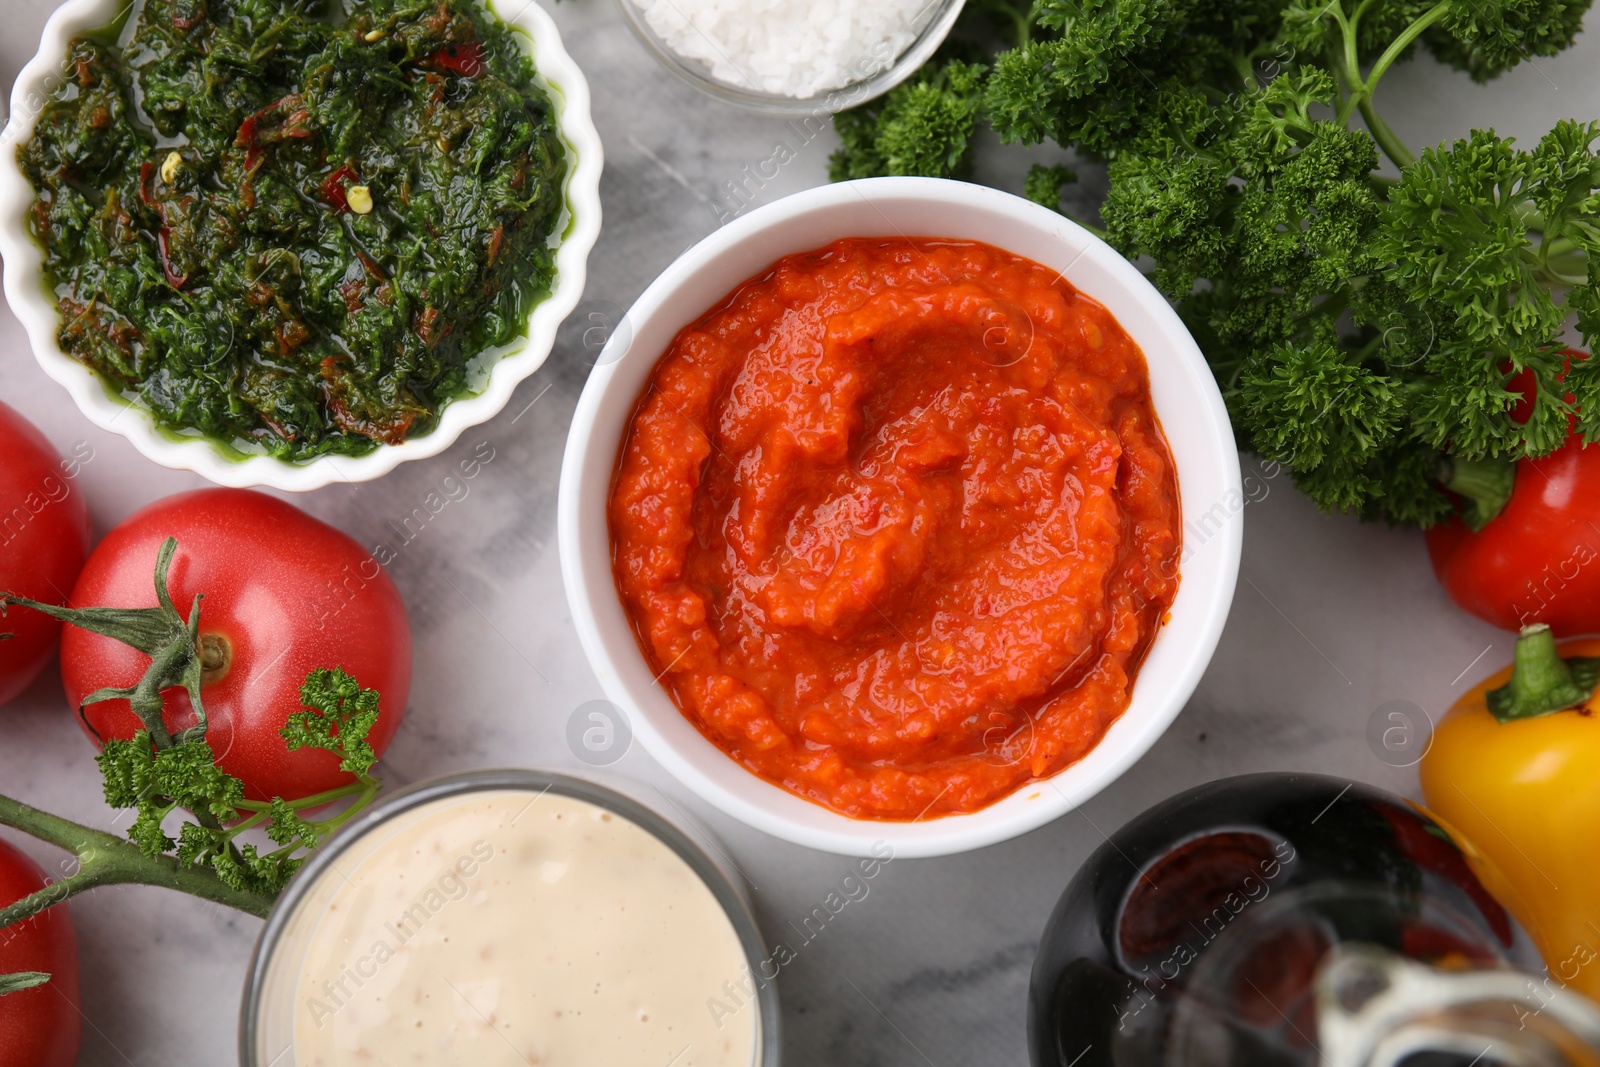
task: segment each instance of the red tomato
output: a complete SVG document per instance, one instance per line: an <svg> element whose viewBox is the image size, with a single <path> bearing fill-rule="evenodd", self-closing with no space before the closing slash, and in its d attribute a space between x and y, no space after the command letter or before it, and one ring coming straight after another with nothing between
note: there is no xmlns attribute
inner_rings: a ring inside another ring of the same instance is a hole
<svg viewBox="0 0 1600 1067"><path fill-rule="evenodd" d="M209 720L207 737L222 769L242 780L250 799L300 799L353 781L326 750L289 751L279 733L289 716L302 708L297 692L310 669L341 667L365 687L380 691L382 711L368 738L380 757L398 726L407 703L411 673L411 644L406 609L390 576L348 536L277 498L246 490L208 489L171 496L141 509L108 534L90 557L72 593L71 606L147 607L157 604L152 575L160 545L170 535L179 542L168 576L172 599L186 618L195 595L201 594L201 644L220 665L206 674L201 690ZM150 664L147 656L117 641L68 626L62 637L62 676L73 707L96 688L133 686ZM124 699L90 704L81 716L93 736L130 738L141 724ZM165 722L173 732L195 723L187 692L174 688L166 693Z"/></svg>
<svg viewBox="0 0 1600 1067"><path fill-rule="evenodd" d="M0 1067L71 1067L78 1055L82 1029L76 936L66 904L59 904L0 931L0 975L39 971L52 975L44 985L0 996ZM5 842L0 840L0 905L12 904L46 885L45 874L30 858Z"/></svg>
<svg viewBox="0 0 1600 1067"><path fill-rule="evenodd" d="M74 479L82 457L63 461L46 439L13 409L0 402L0 591L52 604L64 603L87 555L90 542L89 518L83 495ZM0 632L13 635L0 641L0 705L10 701L32 682L55 649L62 624L40 613L12 607L0 621Z"/></svg>

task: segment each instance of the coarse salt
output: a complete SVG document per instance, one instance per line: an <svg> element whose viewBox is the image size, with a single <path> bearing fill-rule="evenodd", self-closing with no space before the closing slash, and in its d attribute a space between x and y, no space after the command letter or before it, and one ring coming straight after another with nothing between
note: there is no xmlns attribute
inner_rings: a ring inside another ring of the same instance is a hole
<svg viewBox="0 0 1600 1067"><path fill-rule="evenodd" d="M884 71L913 43L938 9L938 0L636 0L649 28L673 53L705 64L714 79L738 88L803 99L847 86Z"/></svg>

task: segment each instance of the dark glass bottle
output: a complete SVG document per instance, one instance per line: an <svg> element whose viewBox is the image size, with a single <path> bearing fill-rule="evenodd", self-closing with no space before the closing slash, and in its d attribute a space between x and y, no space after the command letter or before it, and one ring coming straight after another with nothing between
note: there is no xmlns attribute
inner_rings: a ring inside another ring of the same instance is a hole
<svg viewBox="0 0 1600 1067"><path fill-rule="evenodd" d="M1213 782L1174 797L1129 822L1092 855L1065 891L1045 930L1030 987L1029 1038L1033 1067L1263 1067L1393 1063L1411 1067L1598 1062L1559 1052L1600 1041L1600 1014L1586 1001L1509 967L1514 941L1509 916L1481 886L1443 830L1405 800L1347 780L1300 774L1257 774Z"/></svg>

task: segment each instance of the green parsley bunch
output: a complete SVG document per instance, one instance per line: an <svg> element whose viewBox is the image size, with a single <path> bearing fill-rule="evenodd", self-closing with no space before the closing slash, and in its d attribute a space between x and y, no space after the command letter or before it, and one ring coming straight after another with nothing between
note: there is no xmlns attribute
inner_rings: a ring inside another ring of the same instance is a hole
<svg viewBox="0 0 1600 1067"><path fill-rule="evenodd" d="M1297 484L1323 508L1420 527L1442 521L1456 508L1438 480L1447 458L1493 462L1549 454L1575 433L1600 440L1600 360L1572 360L1562 340L1571 326L1592 345L1600 333L1600 123L1564 120L1529 149L1487 130L1413 155L1376 108L1375 91L1387 70L1422 49L1480 82L1572 44L1590 0L973 0L956 35L935 60L888 96L839 118L842 146L831 162L835 180L886 174L965 175L983 124L1009 142L1058 144L1108 166L1109 190L1100 210L1104 236L1125 255L1143 258L1199 342L1218 380L1241 445L1289 467ZM1070 169L1036 165L1025 184L1028 197L1058 209ZM1385 157L1400 176L1379 172Z"/></svg>

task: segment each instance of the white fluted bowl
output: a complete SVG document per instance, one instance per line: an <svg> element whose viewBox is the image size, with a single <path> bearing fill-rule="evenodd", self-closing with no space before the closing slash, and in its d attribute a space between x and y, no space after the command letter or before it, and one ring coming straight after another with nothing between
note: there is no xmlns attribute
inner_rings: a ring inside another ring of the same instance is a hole
<svg viewBox="0 0 1600 1067"><path fill-rule="evenodd" d="M4 259L4 289L10 307L25 328L37 361L49 376L67 388L86 417L97 426L124 436L146 457L168 468L192 470L223 486L308 491L333 483L367 481L384 475L403 462L434 456L449 447L467 429L491 419L505 407L517 385L538 370L552 349L558 327L579 302L585 286L587 259L600 230L601 143L590 114L590 93L583 74L565 50L552 19L538 2L519 3L514 16L500 15L532 57L541 82L550 92L568 157L562 239L556 255L556 279L551 293L531 310L526 332L492 365L480 392L448 402L433 430L397 445L382 445L362 456L323 456L295 464L264 455L243 455L204 436L180 435L159 426L149 413L123 399L106 381L62 351L56 340L61 319L43 270L44 252L30 235L26 218L36 194L17 161L17 148L32 135L39 114L58 82L71 39L109 25L127 8L123 0L66 0L47 21L38 52L20 73L11 96L11 116L0 136L0 254Z"/></svg>

